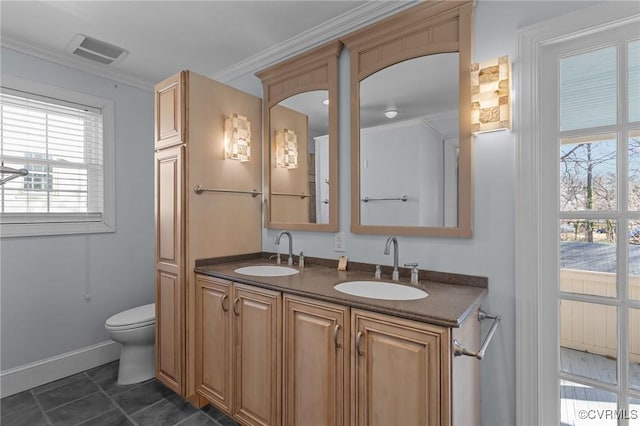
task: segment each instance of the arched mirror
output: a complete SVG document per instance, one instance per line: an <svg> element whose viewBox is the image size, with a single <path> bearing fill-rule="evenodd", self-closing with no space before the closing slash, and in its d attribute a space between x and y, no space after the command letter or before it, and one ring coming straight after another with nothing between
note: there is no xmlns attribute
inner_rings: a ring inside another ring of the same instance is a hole
<svg viewBox="0 0 640 426"><path fill-rule="evenodd" d="M425 2L341 39L351 53L351 130L352 134L351 185L351 231L356 233L468 238L472 236L472 139L470 131L470 103L471 23L472 1Z"/></svg>
<svg viewBox="0 0 640 426"><path fill-rule="evenodd" d="M338 150L337 119L338 89L337 85L338 59L342 44L336 41L257 73L263 84L264 91L265 155L264 172L266 198L265 227L275 229L338 231L338 177L337 162Z"/></svg>

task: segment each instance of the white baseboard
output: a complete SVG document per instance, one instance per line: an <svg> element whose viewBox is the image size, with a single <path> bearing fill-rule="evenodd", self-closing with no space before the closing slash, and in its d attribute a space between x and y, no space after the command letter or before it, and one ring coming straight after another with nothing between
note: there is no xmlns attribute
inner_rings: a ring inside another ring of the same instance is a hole
<svg viewBox="0 0 640 426"><path fill-rule="evenodd" d="M110 340L65 353L0 372L0 399L74 374L117 360L120 356L120 344Z"/></svg>

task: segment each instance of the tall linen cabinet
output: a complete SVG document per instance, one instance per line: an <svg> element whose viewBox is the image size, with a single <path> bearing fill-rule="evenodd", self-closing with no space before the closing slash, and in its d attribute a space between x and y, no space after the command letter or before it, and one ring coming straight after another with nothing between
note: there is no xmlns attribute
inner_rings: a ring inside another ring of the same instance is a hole
<svg viewBox="0 0 640 426"><path fill-rule="evenodd" d="M195 392L195 338L196 292L194 271L196 259L201 259L261 252L261 197L253 197L249 194L208 191L198 194L193 190L198 184L203 188L248 191L261 189L261 160L262 156L261 123L261 99L189 71L183 71L155 85L155 154L156 302L156 378L195 405L200 405ZM249 118L251 130L251 158L247 163L224 158L224 131L225 117L235 113Z"/></svg>

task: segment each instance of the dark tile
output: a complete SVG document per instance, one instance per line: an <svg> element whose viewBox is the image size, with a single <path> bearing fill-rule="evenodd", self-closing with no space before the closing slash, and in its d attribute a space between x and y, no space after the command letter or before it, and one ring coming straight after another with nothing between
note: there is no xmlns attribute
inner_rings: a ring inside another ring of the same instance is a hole
<svg viewBox="0 0 640 426"><path fill-rule="evenodd" d="M141 386L147 382L138 383L127 385L117 385L117 378L111 378L106 380L105 380L98 383L98 386L109 395L112 396L134 389Z"/></svg>
<svg viewBox="0 0 640 426"><path fill-rule="evenodd" d="M175 394L132 415L132 419L140 426L172 426L194 414L197 410L185 400Z"/></svg>
<svg viewBox="0 0 640 426"><path fill-rule="evenodd" d="M224 413L215 407L211 405L207 405L201 410L220 424L224 426L235 426L239 424L229 417Z"/></svg>
<svg viewBox="0 0 640 426"><path fill-rule="evenodd" d="M36 395L47 391L76 381L81 379L85 379L86 377L83 372L78 374L74 375L63 378L53 382L48 383L32 389L33 394Z"/></svg>
<svg viewBox="0 0 640 426"><path fill-rule="evenodd" d="M198 412L194 415L193 415L184 421L178 424L180 426L219 426L219 423L218 423L206 415L202 412Z"/></svg>
<svg viewBox="0 0 640 426"><path fill-rule="evenodd" d="M85 373L95 382L100 382L105 380L114 378L117 379L119 366L119 361L113 361L115 362L108 363L86 371Z"/></svg>
<svg viewBox="0 0 640 426"><path fill-rule="evenodd" d="M225 414L212 405L208 405L200 409L212 418L216 419L218 417Z"/></svg>
<svg viewBox="0 0 640 426"><path fill-rule="evenodd" d="M98 391L99 389L89 378L83 375L81 378L72 382L35 395L36 398L46 412L47 411L54 408Z"/></svg>
<svg viewBox="0 0 640 426"><path fill-rule="evenodd" d="M32 395L30 391L25 391L20 393L7 397L1 399L0 406L1 414L3 419L7 415L20 410L30 407L36 406L36 402Z"/></svg>
<svg viewBox="0 0 640 426"><path fill-rule="evenodd" d="M239 426L241 425L225 415L223 415L220 419L216 419L217 422L222 426Z"/></svg>
<svg viewBox="0 0 640 426"><path fill-rule="evenodd" d="M47 425L48 423L40 409L35 406L33 407L25 408L16 412L5 415L4 410L0 423L4 426L40 426Z"/></svg>
<svg viewBox="0 0 640 426"><path fill-rule="evenodd" d="M62 425L66 426L73 425L100 415L116 408L112 402L100 391L85 397L47 412L47 414L54 425Z"/></svg>
<svg viewBox="0 0 640 426"><path fill-rule="evenodd" d="M91 418L77 426L129 426L134 424L117 408L95 418Z"/></svg>
<svg viewBox="0 0 640 426"><path fill-rule="evenodd" d="M173 392L156 380L152 380L144 384L133 389L114 396L113 399L127 414L131 414L149 406L172 394Z"/></svg>

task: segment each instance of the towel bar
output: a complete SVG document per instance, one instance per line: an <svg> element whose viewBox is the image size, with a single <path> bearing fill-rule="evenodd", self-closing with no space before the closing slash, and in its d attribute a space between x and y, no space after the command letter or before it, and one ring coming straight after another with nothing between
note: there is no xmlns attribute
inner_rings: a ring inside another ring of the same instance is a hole
<svg viewBox="0 0 640 426"><path fill-rule="evenodd" d="M455 338L453 342L454 350L454 357L460 356L462 355L474 357L480 360L482 360L488 345L492 339L493 336L501 320L501 316L488 313L485 312L480 309L478 312L478 320L493 319L493 322L489 331L479 350L476 352L472 352L467 349Z"/></svg>
<svg viewBox="0 0 640 426"><path fill-rule="evenodd" d="M311 197L311 194L305 193L297 193L279 192L271 192L271 195L282 196L291 196L295 197L306 198Z"/></svg>
<svg viewBox="0 0 640 426"><path fill-rule="evenodd" d="M383 201L381 200L390 201L400 201L404 202L408 201L408 195L404 195L400 197L388 197L386 198L382 197L378 198L366 197L362 198L362 201L366 203L366 202L373 201Z"/></svg>
<svg viewBox="0 0 640 426"><path fill-rule="evenodd" d="M230 193L247 194L251 194L253 198L254 198L263 193L254 189L250 191L242 190L219 189L205 189L200 185L196 185L193 189L196 194L201 194L204 192L213 192Z"/></svg>

